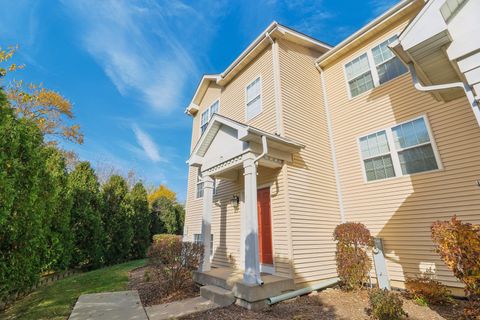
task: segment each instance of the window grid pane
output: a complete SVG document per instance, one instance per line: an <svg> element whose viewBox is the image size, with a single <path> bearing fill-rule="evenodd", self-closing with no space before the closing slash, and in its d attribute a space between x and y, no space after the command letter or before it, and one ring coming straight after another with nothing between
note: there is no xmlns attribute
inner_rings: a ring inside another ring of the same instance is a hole
<svg viewBox="0 0 480 320"><path fill-rule="evenodd" d="M392 128L392 131L396 148L398 149L402 149L410 147L424 143L430 142L428 131L426 126L425 121L422 117L413 121L408 122Z"/></svg>
<svg viewBox="0 0 480 320"><path fill-rule="evenodd" d="M369 135L360 139L361 152L364 159L381 155L391 152L390 151L386 134L385 130Z"/></svg>
<svg viewBox="0 0 480 320"><path fill-rule="evenodd" d="M382 156L370 159L364 161L366 173L367 181L390 178L395 176L395 173L392 160L390 155Z"/></svg>
<svg viewBox="0 0 480 320"><path fill-rule="evenodd" d="M349 62L345 66L347 77L348 80L352 80L357 77L368 71L370 71L370 66L368 60L367 54L365 53Z"/></svg>
<svg viewBox="0 0 480 320"><path fill-rule="evenodd" d="M403 175L404 174L409 174L438 169L435 157L431 144L422 146L411 148L398 153Z"/></svg>
<svg viewBox="0 0 480 320"><path fill-rule="evenodd" d="M379 78L379 83L382 84L403 74L407 72L407 69L400 60L396 57L378 66L377 69L378 74Z"/></svg>
<svg viewBox="0 0 480 320"><path fill-rule="evenodd" d="M360 94L373 88L374 86L373 78L372 77L371 72L368 72L353 80L349 81L350 92L352 97L354 97Z"/></svg>

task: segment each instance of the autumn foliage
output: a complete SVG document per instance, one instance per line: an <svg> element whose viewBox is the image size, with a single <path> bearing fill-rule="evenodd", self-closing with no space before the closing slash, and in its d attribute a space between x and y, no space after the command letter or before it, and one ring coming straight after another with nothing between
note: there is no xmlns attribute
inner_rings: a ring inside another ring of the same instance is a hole
<svg viewBox="0 0 480 320"><path fill-rule="evenodd" d="M192 284L192 279L193 271L197 270L203 258L203 245L190 242L183 242L180 237L174 236L161 237L152 243L147 255L148 259L148 264L155 278L166 291L170 294L187 287Z"/></svg>
<svg viewBox="0 0 480 320"><path fill-rule="evenodd" d="M337 242L336 249L337 272L346 289L355 289L360 288L367 278L368 272L371 267L371 261L367 254L366 249L372 246L372 238L368 229L362 223L353 223L349 222L338 225L335 229L333 234L334 238Z"/></svg>
<svg viewBox="0 0 480 320"><path fill-rule="evenodd" d="M465 293L469 298L474 309L479 306L480 294L480 225L475 225L468 223L463 223L454 216L450 221L438 221L433 224L431 228L432 234L432 239L441 258L447 266L459 280L463 282L465 286ZM480 309L476 309L476 314L473 310L474 316L480 317ZM466 309L467 314L472 312Z"/></svg>

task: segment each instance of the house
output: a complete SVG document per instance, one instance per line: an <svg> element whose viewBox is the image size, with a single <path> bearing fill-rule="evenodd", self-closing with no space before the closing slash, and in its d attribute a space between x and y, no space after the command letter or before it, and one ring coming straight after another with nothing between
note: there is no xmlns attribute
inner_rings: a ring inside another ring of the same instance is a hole
<svg viewBox="0 0 480 320"><path fill-rule="evenodd" d="M284 292L336 279L335 246L332 235L335 226L346 221L363 222L376 238L379 255L374 257L376 270L371 271L372 280L402 289L406 277L429 271L459 295L462 286L436 255L430 236L430 225L437 220L447 220L454 214L466 221L480 224L480 161L480 138L478 101L480 77L480 37L474 37L480 26L473 13L479 12L480 2L475 0L404 0L334 47L274 22L222 73L203 76L186 111L193 121L184 235L186 240L204 242L205 259L195 279L217 295L235 295L238 304L253 308L264 305L266 299Z"/></svg>

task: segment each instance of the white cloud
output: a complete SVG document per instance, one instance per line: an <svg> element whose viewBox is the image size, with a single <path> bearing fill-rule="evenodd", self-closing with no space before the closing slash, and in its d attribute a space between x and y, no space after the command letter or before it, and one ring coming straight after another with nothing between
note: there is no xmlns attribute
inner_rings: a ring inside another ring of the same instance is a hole
<svg viewBox="0 0 480 320"><path fill-rule="evenodd" d="M138 143L145 153L148 158L152 161L155 162L159 162L163 160L161 157L157 146L153 140L147 133L142 130L136 125L135 124L132 128Z"/></svg>
<svg viewBox="0 0 480 320"><path fill-rule="evenodd" d="M191 59L191 52L199 52L195 48L207 45L213 30L210 24L215 25L195 9L179 0L154 2L146 0L133 2L108 0L102 1L70 1L64 0L63 4L77 22L82 46L98 63L122 95L136 95L147 105L162 112L169 111L180 107L183 89L187 82L197 78L199 73L196 63ZM198 37L198 30L202 30L202 37Z"/></svg>

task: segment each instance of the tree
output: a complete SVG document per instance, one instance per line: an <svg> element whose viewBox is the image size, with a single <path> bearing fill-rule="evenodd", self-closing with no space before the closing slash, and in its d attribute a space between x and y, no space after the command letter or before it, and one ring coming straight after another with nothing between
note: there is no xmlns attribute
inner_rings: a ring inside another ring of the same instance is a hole
<svg viewBox="0 0 480 320"><path fill-rule="evenodd" d="M99 184L93 170L88 162L80 162L68 176L68 189L72 199L71 220L71 226L74 240L72 256L72 265L84 268L94 268L100 266L102 262L104 238L100 209L100 197Z"/></svg>
<svg viewBox="0 0 480 320"><path fill-rule="evenodd" d="M73 246L73 238L70 231L71 221L72 198L68 190L68 177L65 158L63 152L52 146L43 148L43 155L45 159L45 169L42 188L42 196L44 200L45 221L44 225L47 229L46 237L47 245L47 250L44 256L43 270L62 270L67 268L70 264L71 257Z"/></svg>
<svg viewBox="0 0 480 320"><path fill-rule="evenodd" d="M156 200L160 198L165 198L173 202L176 202L176 193L163 184L161 184L158 188L149 193L148 198L149 203L151 204Z"/></svg>
<svg viewBox="0 0 480 320"><path fill-rule="evenodd" d="M45 88L41 85L31 83L26 85L21 81L13 80L12 85L7 88L6 94L17 117L25 118L33 121L40 129L43 134L54 139L59 137L78 143L83 143L83 135L78 124L69 124L74 117L72 103L58 92ZM5 63L12 58L18 47L10 47L4 51L0 46L0 63ZM10 64L5 67L0 67L0 78L5 77L7 73L24 68L23 65Z"/></svg>
<svg viewBox="0 0 480 320"><path fill-rule="evenodd" d="M83 144L83 135L80 131L80 126L77 124L69 124L68 121L74 118L72 103L58 92L45 88L41 85L33 84L24 85L23 81L14 81L12 86L8 88L7 95L16 113L17 117L23 117L33 120L44 134L48 137L60 137L70 141Z"/></svg>
<svg viewBox="0 0 480 320"><path fill-rule="evenodd" d="M131 256L135 258L141 258L145 257L146 251L151 242L150 227L150 217L146 190L142 183L138 182L133 187L128 196L128 203L131 208L132 215L131 218L131 223L133 231L133 237L131 251Z"/></svg>
<svg viewBox="0 0 480 320"><path fill-rule="evenodd" d="M5 100L4 94L0 88L0 152L0 300L15 291L26 289L36 282L39 276L42 265L42 258L41 253L45 252L45 236L44 223L45 219L43 210L37 210L38 206L43 207L44 200L41 193L44 162L42 155L43 140L40 131L32 122L25 119L17 119Z"/></svg>
<svg viewBox="0 0 480 320"><path fill-rule="evenodd" d="M159 228L156 230L151 230L155 233L152 234L164 233L165 232L171 234L180 234L183 232L184 210L183 206L165 197L160 197L153 202L151 206L152 214L152 227Z"/></svg>
<svg viewBox="0 0 480 320"><path fill-rule="evenodd" d="M132 214L132 209L128 204L127 198L128 188L127 183L124 178L118 175L112 175L103 187L102 196L102 217L105 230L106 239L105 252L105 256L107 264L113 264L125 261L129 256L133 233L132 227L130 221Z"/></svg>

